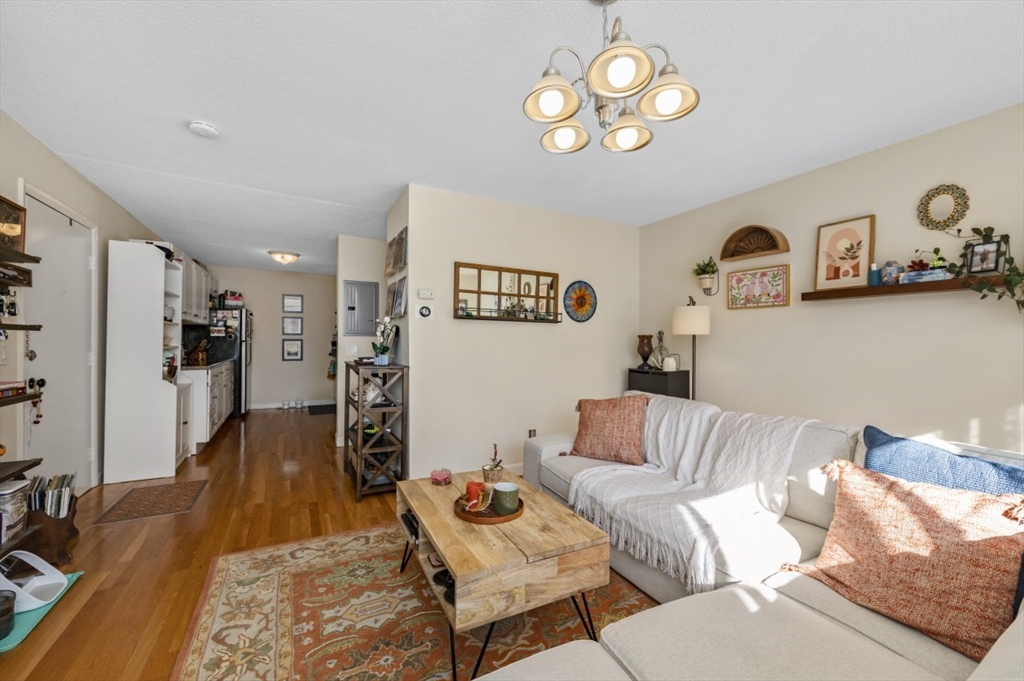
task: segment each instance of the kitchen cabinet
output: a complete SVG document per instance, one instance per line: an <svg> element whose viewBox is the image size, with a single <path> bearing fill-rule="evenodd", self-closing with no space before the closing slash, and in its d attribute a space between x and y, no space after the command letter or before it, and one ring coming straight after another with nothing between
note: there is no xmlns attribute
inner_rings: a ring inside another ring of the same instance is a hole
<svg viewBox="0 0 1024 681"><path fill-rule="evenodd" d="M192 381L191 402L191 453L196 454L199 445L210 441L232 412L234 407L234 364L232 359L221 363L206 367L190 367L181 372Z"/></svg>
<svg viewBox="0 0 1024 681"><path fill-rule="evenodd" d="M180 461L177 443L177 401L179 397L174 371L164 366L172 361L175 367L181 366L181 340L183 265L167 260L161 250L144 242L111 241L108 245L108 263L105 416L104 483L111 483L173 476Z"/></svg>
<svg viewBox="0 0 1024 681"><path fill-rule="evenodd" d="M177 400L176 421L177 425L175 446L176 456L176 465L180 465L191 453L192 448L191 425L191 395L192 381L182 376L177 383Z"/></svg>
<svg viewBox="0 0 1024 681"><path fill-rule="evenodd" d="M183 309L182 322L193 324L209 324L209 301L211 290L217 286L216 280L212 276L201 264L186 255L182 259L183 275Z"/></svg>

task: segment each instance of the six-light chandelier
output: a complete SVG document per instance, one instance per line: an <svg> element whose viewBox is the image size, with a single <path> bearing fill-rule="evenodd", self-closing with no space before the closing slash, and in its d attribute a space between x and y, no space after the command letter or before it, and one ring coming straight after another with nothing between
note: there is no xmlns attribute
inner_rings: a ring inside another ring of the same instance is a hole
<svg viewBox="0 0 1024 681"><path fill-rule="evenodd" d="M623 31L620 18L615 18L610 39L607 30L607 5L617 0L591 0L603 7L604 22L603 49L586 70L578 53L570 47L560 46L553 51L541 79L523 103L524 114L532 120L550 125L540 140L542 148L551 153L562 154L575 152L587 146L591 137L575 115L592 103L600 125L606 132L600 143L607 151L630 152L643 148L651 142L653 135L640 117L657 122L677 120L694 110L699 102L699 94L678 72L666 48L657 43L641 48ZM581 76L570 83L554 65L554 56L562 51L571 52L579 63ZM636 113L629 105L628 99L642 92L654 78L655 64L647 49L656 48L664 53L666 61L653 85L637 100Z"/></svg>

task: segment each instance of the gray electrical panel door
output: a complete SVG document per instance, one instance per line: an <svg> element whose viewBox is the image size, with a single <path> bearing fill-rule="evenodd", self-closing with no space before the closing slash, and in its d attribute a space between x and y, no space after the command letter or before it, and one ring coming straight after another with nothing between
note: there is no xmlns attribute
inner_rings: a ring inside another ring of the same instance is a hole
<svg viewBox="0 0 1024 681"><path fill-rule="evenodd" d="M373 336L376 332L376 320L378 312L378 282L346 281L344 283L344 335L355 336Z"/></svg>

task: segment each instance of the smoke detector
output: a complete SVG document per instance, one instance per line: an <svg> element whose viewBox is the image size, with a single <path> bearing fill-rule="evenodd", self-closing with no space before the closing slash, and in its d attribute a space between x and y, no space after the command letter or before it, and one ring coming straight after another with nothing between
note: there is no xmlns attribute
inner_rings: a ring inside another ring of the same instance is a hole
<svg viewBox="0 0 1024 681"><path fill-rule="evenodd" d="M217 138L219 133L216 127L210 123L198 120L189 121L188 127L191 132L199 136L207 138Z"/></svg>

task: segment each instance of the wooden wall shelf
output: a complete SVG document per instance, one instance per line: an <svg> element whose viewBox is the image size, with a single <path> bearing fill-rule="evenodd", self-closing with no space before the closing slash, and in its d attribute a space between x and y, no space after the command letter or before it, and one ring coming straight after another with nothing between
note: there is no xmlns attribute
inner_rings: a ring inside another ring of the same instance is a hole
<svg viewBox="0 0 1024 681"><path fill-rule="evenodd" d="M896 295L904 294L957 291L971 291L970 285L976 279L972 278L957 278L950 280L866 287L825 290L821 291L805 292L801 294L801 301L812 301ZM992 284L996 286L1003 284L1004 277L1000 275L989 278Z"/></svg>
<svg viewBox="0 0 1024 681"><path fill-rule="evenodd" d="M38 331L42 330L42 325L36 324L22 324L6 323L0 322L0 329L12 331Z"/></svg>
<svg viewBox="0 0 1024 681"><path fill-rule="evenodd" d="M36 399L41 398L42 394L38 392L31 392L23 395L13 396L15 397L0 398L0 407L8 406Z"/></svg>
<svg viewBox="0 0 1024 681"><path fill-rule="evenodd" d="M17 251L4 246L0 246L0 262L15 263L38 263L42 261L40 257Z"/></svg>

